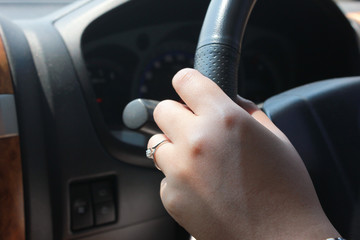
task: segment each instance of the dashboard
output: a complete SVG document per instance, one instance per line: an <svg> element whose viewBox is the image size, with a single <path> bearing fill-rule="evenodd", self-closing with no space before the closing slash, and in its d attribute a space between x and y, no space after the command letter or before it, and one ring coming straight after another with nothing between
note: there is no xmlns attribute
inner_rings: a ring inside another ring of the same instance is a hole
<svg viewBox="0 0 360 240"><path fill-rule="evenodd" d="M180 100L171 85L172 76L182 68L193 67L195 51L198 37L208 1L185 1L170 4L160 0L154 1L135 1L129 2L96 20L87 27L82 38L82 52L86 66L89 80L95 95L96 100L106 124L115 137L132 145L144 147L148 136L129 131L122 125L122 112L129 101L139 98L159 100L168 99ZM318 80L339 76L356 75L358 71L353 62L345 63L337 60L349 55L356 61L357 55L346 49L350 47L343 39L333 35L332 31L341 31L348 35L351 29L341 28L337 25L328 24L329 1L309 1L286 3L282 1L275 1L270 5L268 1L258 1L249 23L242 48L242 59L239 67L239 94L259 104L271 96L294 87ZM333 5L332 13L341 16L337 8ZM319 31L306 27L315 23ZM308 17L299 22L303 13ZM356 47L353 40L352 47ZM328 65L337 66L333 68Z"/></svg>

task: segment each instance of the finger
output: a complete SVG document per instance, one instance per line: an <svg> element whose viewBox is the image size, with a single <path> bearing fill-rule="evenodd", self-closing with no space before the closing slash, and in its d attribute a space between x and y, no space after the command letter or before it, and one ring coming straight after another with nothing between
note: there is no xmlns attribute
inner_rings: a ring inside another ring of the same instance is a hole
<svg viewBox="0 0 360 240"><path fill-rule="evenodd" d="M232 102L230 98L212 81L206 77L196 70L187 68L179 71L174 77L172 83L175 90L188 107L197 115L205 114L213 110L218 107L222 108L223 104L227 104Z"/></svg>
<svg viewBox="0 0 360 240"><path fill-rule="evenodd" d="M151 149L153 150L153 158L154 165L166 175L166 165L165 162L167 158L171 160L172 159L166 156L173 156L172 153L174 150L173 143L163 134L156 134L149 139L148 144L148 150Z"/></svg>
<svg viewBox="0 0 360 240"><path fill-rule="evenodd" d="M256 104L251 101L246 99L239 96L237 96L237 100L236 101L240 107L241 107L246 111L256 120L265 127L277 136L284 141L289 142L288 138L285 135L282 131L278 129L276 125L272 122L264 112L258 108Z"/></svg>
<svg viewBox="0 0 360 240"><path fill-rule="evenodd" d="M151 148L155 146L159 143L165 140L166 140L170 143L172 143L170 139L164 134L156 134L152 136L149 140L147 144L147 148Z"/></svg>
<svg viewBox="0 0 360 240"><path fill-rule="evenodd" d="M162 200L164 196L164 193L166 189L168 182L167 184L167 179L166 177L162 179L160 186L160 196Z"/></svg>
<svg viewBox="0 0 360 240"><path fill-rule="evenodd" d="M179 135L182 135L188 124L191 122L194 115L186 106L175 101L170 100L166 100L159 103L154 110L153 116L155 121L164 134L173 142L175 142L179 139Z"/></svg>
<svg viewBox="0 0 360 240"><path fill-rule="evenodd" d="M254 119L256 120L269 130L274 134L281 139L286 142L290 142L284 133L279 129L277 127L268 117L264 112L260 110L256 110L251 114Z"/></svg>
<svg viewBox="0 0 360 240"><path fill-rule="evenodd" d="M181 207L178 203L181 202L179 198L181 197L181 196L177 194L178 190L177 187L174 187L174 184L177 185L176 182L170 180L169 177L166 177L162 179L160 186L160 197L164 207L173 218L175 217L176 218Z"/></svg>
<svg viewBox="0 0 360 240"><path fill-rule="evenodd" d="M254 112L258 110L259 110L258 106L253 102L238 95L237 96L236 103L251 115Z"/></svg>

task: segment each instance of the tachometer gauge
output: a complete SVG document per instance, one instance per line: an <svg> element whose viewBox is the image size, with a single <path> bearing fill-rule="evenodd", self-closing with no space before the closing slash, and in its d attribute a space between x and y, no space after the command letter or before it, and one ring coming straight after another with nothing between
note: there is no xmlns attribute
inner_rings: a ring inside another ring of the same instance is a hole
<svg viewBox="0 0 360 240"><path fill-rule="evenodd" d="M178 99L177 95L173 89L171 83L173 76L180 70L187 67L193 67L194 61L194 52L178 51L169 51L163 53L152 59L142 72L140 78L139 84L135 90L136 97L159 100L168 99Z"/></svg>
<svg viewBox="0 0 360 240"><path fill-rule="evenodd" d="M111 60L105 59L89 59L87 63L89 78L92 83L94 91L96 96L96 100L102 110L105 122L114 129L119 128L122 122L122 110L130 99L130 95L129 90L131 81L129 80L124 67L120 64Z"/></svg>

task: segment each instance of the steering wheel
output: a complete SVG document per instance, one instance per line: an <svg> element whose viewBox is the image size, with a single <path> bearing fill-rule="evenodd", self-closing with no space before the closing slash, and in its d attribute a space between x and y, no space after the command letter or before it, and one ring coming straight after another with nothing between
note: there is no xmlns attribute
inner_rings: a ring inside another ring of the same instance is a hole
<svg viewBox="0 0 360 240"><path fill-rule="evenodd" d="M235 99L238 92L237 81L238 83L238 69L240 58L241 44L249 16L255 4L256 0L228 0L216 1L212 0L210 4L202 27L197 48L195 55L195 68L207 77L216 82L229 97Z"/></svg>
<svg viewBox="0 0 360 240"><path fill-rule="evenodd" d="M194 67L205 76L216 82L227 95L234 100L238 92L238 68L240 61L241 49L241 45L248 19L255 4L256 0L212 0L209 5L199 38L197 49L195 55ZM129 129L138 130L152 134L160 131L159 130L153 120L153 111L158 102L156 101L144 99L136 99L128 104L125 108L123 114L123 122Z"/></svg>
<svg viewBox="0 0 360 240"><path fill-rule="evenodd" d="M355 227L352 221L360 220L356 216L356 212L360 212L357 202L359 198L360 182L359 174L360 170L360 163L353 160L360 159L360 132L360 77L353 77L323 81L311 84L288 91L266 100L263 106L263 110L274 123L284 132L300 154L309 172L321 203L327 216L341 234L347 238L353 237ZM235 99L238 91L237 86L238 78L237 71L240 59L241 44L248 18L256 0L211 0L202 28L195 57L195 68L218 84L230 98ZM124 111L124 124L133 129L141 129L147 132L156 132L152 119L152 112L157 103L153 101L138 99L129 104Z"/></svg>

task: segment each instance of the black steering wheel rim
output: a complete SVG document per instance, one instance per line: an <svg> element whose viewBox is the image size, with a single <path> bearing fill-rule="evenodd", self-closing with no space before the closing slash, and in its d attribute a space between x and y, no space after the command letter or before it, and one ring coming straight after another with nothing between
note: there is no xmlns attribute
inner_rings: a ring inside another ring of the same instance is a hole
<svg viewBox="0 0 360 240"><path fill-rule="evenodd" d="M198 71L218 84L222 89L230 98L235 99L238 93L238 68L240 61L241 49L242 41L248 20L255 4L256 0L212 0L209 5L203 24L198 43L195 55L195 59L194 66Z"/></svg>

